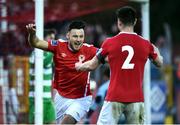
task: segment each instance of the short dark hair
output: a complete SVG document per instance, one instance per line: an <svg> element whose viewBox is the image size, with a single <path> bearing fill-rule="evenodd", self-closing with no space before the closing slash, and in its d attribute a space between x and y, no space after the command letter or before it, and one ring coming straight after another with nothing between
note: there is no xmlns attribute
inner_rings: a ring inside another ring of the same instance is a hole
<svg viewBox="0 0 180 125"><path fill-rule="evenodd" d="M129 6L124 6L126 7L119 8L116 12L117 18L125 25L134 25L135 19L137 18L136 11L135 9Z"/></svg>
<svg viewBox="0 0 180 125"><path fill-rule="evenodd" d="M84 21L76 20L77 21L72 21L69 26L68 29L69 32L71 29L84 29L85 27L85 22Z"/></svg>
<svg viewBox="0 0 180 125"><path fill-rule="evenodd" d="M56 30L54 29L44 29L44 37L48 36L50 34L56 34Z"/></svg>

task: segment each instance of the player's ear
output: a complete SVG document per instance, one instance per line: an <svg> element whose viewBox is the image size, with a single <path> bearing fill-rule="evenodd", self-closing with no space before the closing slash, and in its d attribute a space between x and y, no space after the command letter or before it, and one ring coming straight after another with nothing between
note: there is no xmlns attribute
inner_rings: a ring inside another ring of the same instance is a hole
<svg viewBox="0 0 180 125"><path fill-rule="evenodd" d="M117 25L120 30L122 26L122 23L118 18Z"/></svg>
<svg viewBox="0 0 180 125"><path fill-rule="evenodd" d="M135 18L134 25L135 27L137 20L137 18Z"/></svg>
<svg viewBox="0 0 180 125"><path fill-rule="evenodd" d="M70 36L68 35L70 35L69 32L67 32L66 37L68 40Z"/></svg>
<svg viewBox="0 0 180 125"><path fill-rule="evenodd" d="M118 18L117 23L118 27L120 24L120 20Z"/></svg>

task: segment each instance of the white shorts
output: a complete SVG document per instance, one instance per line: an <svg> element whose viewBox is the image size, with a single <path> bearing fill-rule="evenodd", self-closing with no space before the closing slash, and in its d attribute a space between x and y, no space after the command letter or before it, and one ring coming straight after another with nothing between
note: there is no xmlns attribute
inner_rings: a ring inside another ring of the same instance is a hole
<svg viewBox="0 0 180 125"><path fill-rule="evenodd" d="M98 120L97 124L100 125L117 124L122 114L123 113L124 113L126 120L127 124L143 124L145 119L144 118L144 103L140 102L134 103L123 103L115 102L105 101L101 110Z"/></svg>
<svg viewBox="0 0 180 125"><path fill-rule="evenodd" d="M88 112L92 102L92 96L88 96L80 98L75 99L71 99L63 97L57 93L56 94L54 100L55 101L56 117L56 121L57 123L61 123L62 120L65 114L71 115L75 120L76 118L76 121L80 121L85 115Z"/></svg>
<svg viewBox="0 0 180 125"><path fill-rule="evenodd" d="M115 124L115 120L112 115L113 115L112 112L112 103L108 101L104 101L104 103L100 112L99 117L97 123L97 125L108 125Z"/></svg>

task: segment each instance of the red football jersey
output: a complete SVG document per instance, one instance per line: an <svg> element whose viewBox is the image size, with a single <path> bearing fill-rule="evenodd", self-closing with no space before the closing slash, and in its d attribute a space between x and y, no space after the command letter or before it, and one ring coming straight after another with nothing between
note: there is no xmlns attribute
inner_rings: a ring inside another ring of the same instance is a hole
<svg viewBox="0 0 180 125"><path fill-rule="evenodd" d="M106 99L107 101L126 102L142 102L144 101L143 90L143 83L144 67L147 60L149 58L155 60L158 54L154 52L154 49L151 43L135 33L128 33L122 32L117 35L111 38L106 39L101 48L102 48L101 53L100 51L101 56L105 57L108 56L108 60L110 65L111 75L110 79L110 83L107 94Z"/></svg>
<svg viewBox="0 0 180 125"><path fill-rule="evenodd" d="M89 60L95 56L97 50L94 46L84 43L80 50L77 52L72 52L68 47L68 42L63 40L50 40L52 41L48 41L48 51L54 52L53 53L54 55L53 60L54 58L55 67L54 82L53 87L58 91L60 95L65 97L68 98L79 98L90 95L91 94L90 89L90 84L89 86L90 80L89 82L90 72L80 72L75 69L75 63L79 61L80 60L83 62Z"/></svg>

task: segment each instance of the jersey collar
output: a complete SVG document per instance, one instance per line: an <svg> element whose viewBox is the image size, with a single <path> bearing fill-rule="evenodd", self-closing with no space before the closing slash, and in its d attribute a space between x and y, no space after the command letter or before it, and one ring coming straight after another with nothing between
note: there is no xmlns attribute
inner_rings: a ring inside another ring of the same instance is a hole
<svg viewBox="0 0 180 125"><path fill-rule="evenodd" d="M124 34L122 33L129 34L133 34L137 35L137 33L133 32L121 32L118 34Z"/></svg>

